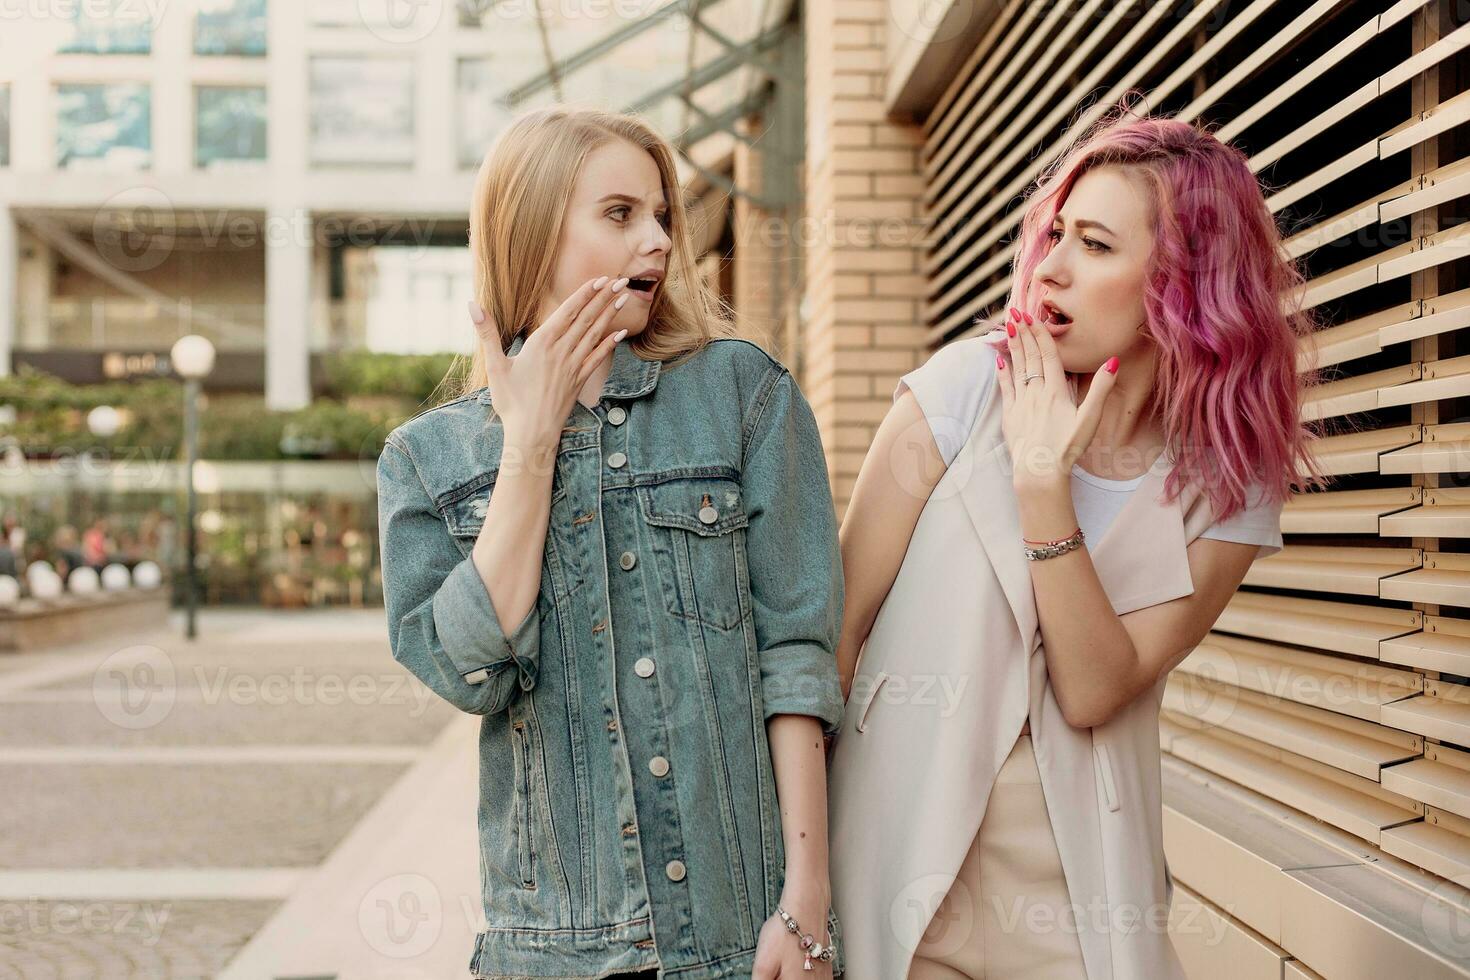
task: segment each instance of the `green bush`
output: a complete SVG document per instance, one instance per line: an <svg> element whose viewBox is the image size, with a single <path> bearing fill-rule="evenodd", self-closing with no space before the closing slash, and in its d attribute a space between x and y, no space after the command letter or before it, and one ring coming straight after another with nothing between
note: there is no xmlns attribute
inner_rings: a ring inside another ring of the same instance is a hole
<svg viewBox="0 0 1470 980"><path fill-rule="evenodd" d="M324 358L328 391L332 396L343 399L356 395L394 395L426 406L454 363L455 354L402 355L363 351L339 352ZM467 362L456 371L462 377Z"/></svg>
<svg viewBox="0 0 1470 980"><path fill-rule="evenodd" d="M209 394L204 400L200 421L200 458L220 460L267 460L288 458L375 459L389 430L430 405L429 398L447 369L450 358L432 358L374 354L341 356L352 363L336 377L338 397L321 397L303 409L287 412L267 411L262 395ZM117 456L144 450L156 458L179 458L183 452L183 401L181 384L167 380L75 386L23 364L14 375L0 379L0 404L14 409L15 421L0 425L0 437L20 445L29 457L48 457L97 450ZM112 437L94 436L87 427L86 414L98 405L110 405L127 413L128 422ZM341 400L353 395L368 395L352 406ZM393 366L392 360L415 362Z"/></svg>

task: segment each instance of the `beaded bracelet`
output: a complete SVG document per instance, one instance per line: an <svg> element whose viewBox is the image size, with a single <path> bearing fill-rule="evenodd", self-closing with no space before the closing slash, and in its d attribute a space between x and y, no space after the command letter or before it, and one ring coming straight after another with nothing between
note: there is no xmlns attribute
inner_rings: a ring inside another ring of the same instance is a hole
<svg viewBox="0 0 1470 980"><path fill-rule="evenodd" d="M805 952L804 971L810 971L814 969L812 964L813 958L828 963L834 958L836 949L835 945L824 946L815 940L810 933L800 933L800 928L796 920L779 905L775 908L785 924L788 932L799 935L799 942Z"/></svg>

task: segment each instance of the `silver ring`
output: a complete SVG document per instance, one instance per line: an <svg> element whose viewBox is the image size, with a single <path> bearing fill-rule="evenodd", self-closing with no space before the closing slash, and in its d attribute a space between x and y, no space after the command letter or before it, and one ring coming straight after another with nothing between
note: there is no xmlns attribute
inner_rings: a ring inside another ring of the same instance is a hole
<svg viewBox="0 0 1470 980"><path fill-rule="evenodd" d="M1043 375L1033 374L1028 374L1022 378L1022 384L1029 384L1033 380L1043 378Z"/></svg>

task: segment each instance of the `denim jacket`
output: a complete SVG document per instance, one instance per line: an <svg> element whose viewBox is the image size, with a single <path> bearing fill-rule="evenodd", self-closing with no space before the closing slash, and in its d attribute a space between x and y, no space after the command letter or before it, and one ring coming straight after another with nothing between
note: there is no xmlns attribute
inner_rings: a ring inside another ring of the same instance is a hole
<svg viewBox="0 0 1470 980"><path fill-rule="evenodd" d="M842 577L833 503L814 414L787 370L754 344L724 337L674 365L644 360L620 342L597 406L574 405L559 439L538 600L520 623L501 624L470 556L500 469L503 430L485 387L419 414L389 433L377 470L383 581L392 655L458 709L481 715L478 817L482 900L488 928L478 935L470 969L476 977L588 978L652 967L681 980L750 975L758 933L780 898L785 869L783 837L765 721L779 712L816 716L828 735L839 730L843 707L834 655L842 616ZM837 972L843 965L837 918L828 916Z"/></svg>

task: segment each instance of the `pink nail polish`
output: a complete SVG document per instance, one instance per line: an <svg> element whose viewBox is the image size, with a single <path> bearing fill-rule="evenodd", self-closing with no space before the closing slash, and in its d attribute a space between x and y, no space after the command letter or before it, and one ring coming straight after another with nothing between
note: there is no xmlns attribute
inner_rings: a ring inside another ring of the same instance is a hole
<svg viewBox="0 0 1470 980"><path fill-rule="evenodd" d="M1000 355L996 355L997 364L997 368L1004 371L1005 365L1004 358Z"/></svg>
<svg viewBox="0 0 1470 980"><path fill-rule="evenodd" d="M1006 326L1007 332L1009 337L1014 338L1016 335L1016 329L1014 323L1008 321Z"/></svg>
<svg viewBox="0 0 1470 980"><path fill-rule="evenodd" d="M1103 367L1110 373L1116 374L1119 364L1119 358L1116 356L1111 356Z"/></svg>

